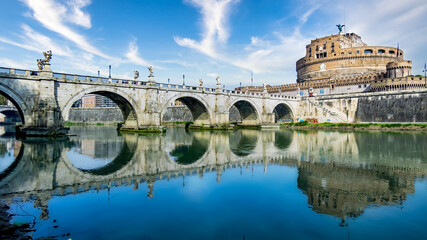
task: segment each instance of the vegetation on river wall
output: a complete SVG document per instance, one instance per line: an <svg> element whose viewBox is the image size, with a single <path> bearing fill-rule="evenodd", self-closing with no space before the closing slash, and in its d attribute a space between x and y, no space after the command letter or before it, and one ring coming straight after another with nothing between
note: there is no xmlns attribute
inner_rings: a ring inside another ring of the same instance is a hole
<svg viewBox="0 0 427 240"><path fill-rule="evenodd" d="M357 130L371 130L392 131L427 131L427 124L397 123L331 123L327 122L323 123L310 123L306 121L302 122L281 123L283 124L279 125L284 128L303 129L334 129Z"/></svg>

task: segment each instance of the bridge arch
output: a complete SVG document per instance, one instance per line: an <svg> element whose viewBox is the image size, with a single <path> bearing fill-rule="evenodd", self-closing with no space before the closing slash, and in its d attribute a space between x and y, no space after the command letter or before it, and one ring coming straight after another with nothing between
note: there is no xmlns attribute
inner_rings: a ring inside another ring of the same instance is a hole
<svg viewBox="0 0 427 240"><path fill-rule="evenodd" d="M28 113L29 109L27 105L25 100L15 91L7 86L0 84L0 94L7 98L7 99L13 103L17 110L23 124L32 122L31 114Z"/></svg>
<svg viewBox="0 0 427 240"><path fill-rule="evenodd" d="M161 119L162 121L167 108L173 105L177 100L182 102L183 104L187 106L191 113L193 118L194 125L200 126L203 125L211 125L212 121L211 108L207 102L202 98L196 95L179 94L169 99L163 106L161 112Z"/></svg>
<svg viewBox="0 0 427 240"><path fill-rule="evenodd" d="M273 110L273 114L275 115L275 123L287 121L293 121L294 117L293 111L290 105L287 104L283 102L281 102L276 105Z"/></svg>
<svg viewBox="0 0 427 240"><path fill-rule="evenodd" d="M240 114L240 119L237 119L236 123L237 122L242 125L259 125L261 121L261 118L259 109L257 109L256 105L252 100L246 99L237 99L230 103L229 112L234 110L233 109L233 108L237 109L239 116ZM230 119L231 123L232 119Z"/></svg>
<svg viewBox="0 0 427 240"><path fill-rule="evenodd" d="M65 104L62 109L62 114L64 121L69 121L69 113L72 106L77 100L81 99L84 95L89 94L95 94L107 97L117 104L123 114L123 118L125 122L124 127L129 128L137 128L139 124L137 110L138 112L137 105L133 99L130 95L123 92L118 89L111 91L111 87L97 86L95 87L87 88L73 95Z"/></svg>

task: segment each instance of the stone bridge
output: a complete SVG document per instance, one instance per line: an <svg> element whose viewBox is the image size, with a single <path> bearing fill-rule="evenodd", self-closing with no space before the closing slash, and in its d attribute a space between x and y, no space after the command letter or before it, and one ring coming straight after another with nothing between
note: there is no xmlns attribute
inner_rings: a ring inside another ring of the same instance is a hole
<svg viewBox="0 0 427 240"><path fill-rule="evenodd" d="M298 101L296 97L273 95L268 94L266 90L261 93L240 92L223 89L218 81L216 89L199 86L195 87L191 86L160 83L155 82L154 77L149 75L148 81L143 81L107 78L59 73L52 72L49 68L37 71L6 68L0 68L0 93L14 103L21 117L23 125L21 130L28 135L46 135L65 132L64 122L68 121L70 109L75 102L87 94L96 94L108 97L116 103L121 110L125 120L122 128L129 129L144 129L161 128L162 116L168 107L178 100L189 108L193 116L194 126L213 127L226 126L230 124L229 112L232 108L237 109L241 117L239 124L257 126L268 125L283 120L293 120L298 109Z"/></svg>

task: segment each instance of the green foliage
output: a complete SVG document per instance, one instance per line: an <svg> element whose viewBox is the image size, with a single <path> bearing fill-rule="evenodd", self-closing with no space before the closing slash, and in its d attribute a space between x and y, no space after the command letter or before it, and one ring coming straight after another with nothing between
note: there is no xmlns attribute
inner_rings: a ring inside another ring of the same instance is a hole
<svg viewBox="0 0 427 240"><path fill-rule="evenodd" d="M298 122L293 125L297 126L306 126L310 124L306 121L302 121L304 122Z"/></svg>
<svg viewBox="0 0 427 240"><path fill-rule="evenodd" d="M176 121L173 123L178 124L192 124L195 122L191 121Z"/></svg>
<svg viewBox="0 0 427 240"><path fill-rule="evenodd" d="M7 98L1 95L0 96L0 105L7 105Z"/></svg>

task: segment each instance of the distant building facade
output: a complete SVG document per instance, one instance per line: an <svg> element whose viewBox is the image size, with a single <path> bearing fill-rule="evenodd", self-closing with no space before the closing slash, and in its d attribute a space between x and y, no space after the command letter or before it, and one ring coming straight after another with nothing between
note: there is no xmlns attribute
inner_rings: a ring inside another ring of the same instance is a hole
<svg viewBox="0 0 427 240"><path fill-rule="evenodd" d="M117 107L117 105L110 99L106 97L100 95L94 94L88 94L82 97L81 106L83 108L106 107Z"/></svg>

